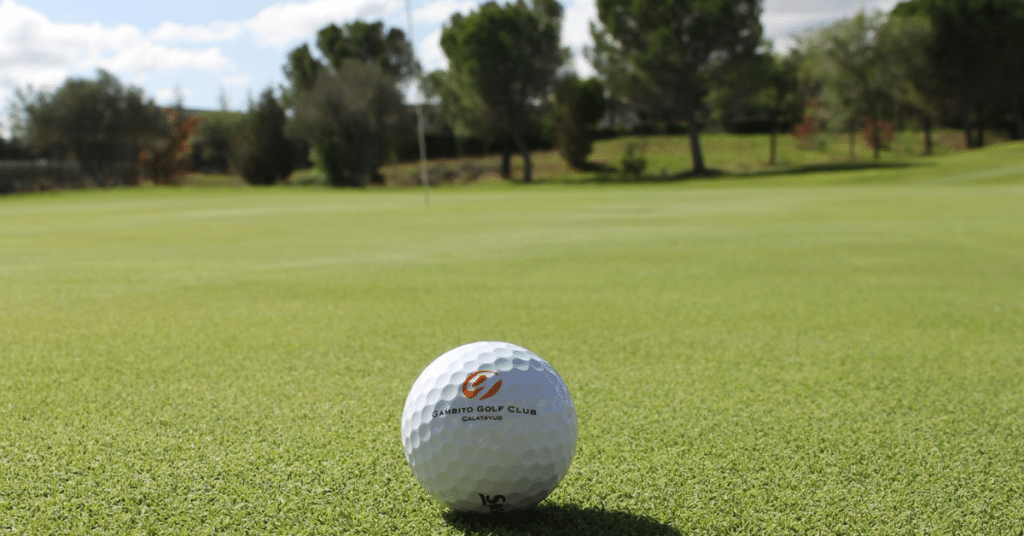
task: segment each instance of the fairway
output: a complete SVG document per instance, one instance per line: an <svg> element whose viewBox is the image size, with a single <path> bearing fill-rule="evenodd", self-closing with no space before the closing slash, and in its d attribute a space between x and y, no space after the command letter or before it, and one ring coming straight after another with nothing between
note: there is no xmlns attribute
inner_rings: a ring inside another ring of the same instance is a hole
<svg viewBox="0 0 1024 536"><path fill-rule="evenodd" d="M0 198L0 533L151 534L1024 534L1024 145L1016 143L894 167L683 182L499 185L436 189L426 209L419 189L362 191L292 188L181 188L45 193ZM399 428L406 393L424 366L450 348L478 340L504 340L526 347L549 361L569 385L580 418L577 458L559 488L532 513L495 519L452 515L422 492L404 460Z"/></svg>

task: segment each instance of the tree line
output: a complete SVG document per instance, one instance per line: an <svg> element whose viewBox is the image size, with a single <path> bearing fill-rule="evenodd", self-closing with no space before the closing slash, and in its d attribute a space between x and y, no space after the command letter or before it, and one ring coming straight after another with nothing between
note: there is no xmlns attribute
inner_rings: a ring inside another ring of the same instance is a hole
<svg viewBox="0 0 1024 536"><path fill-rule="evenodd" d="M762 37L762 0L597 0L598 22L590 25L594 44L584 52L597 74L583 81L568 67L572 53L560 43L563 9L557 0L518 0L507 3L488 2L466 15L454 14L444 26L440 43L450 67L424 74L403 31L377 22L356 21L322 27L313 41L290 50L283 65L286 83L251 100L247 113L217 112L189 118L180 109L162 111L136 87L123 85L112 75L101 70L95 80L71 78L53 92L18 91L15 140L0 142L0 158L40 157L77 160L87 174L115 176L115 183L133 183L146 173L156 182L172 183L190 162L233 168L252 184L272 184L286 179L297 166L317 165L335 186L363 186L381 182L381 165L415 153L415 119L401 92L414 80L440 118L438 128L461 153L467 144L502 153L502 175L508 178L514 153L523 159L523 181L532 180L531 149L554 145L571 167L585 170L600 121L608 130L628 124L684 132L688 138L695 175L707 172L700 134L713 124L728 130L769 132L769 162L775 164L776 135L790 131L806 142L822 131L849 132L851 156L857 136L864 136L876 159L888 147L894 130L920 129L930 153L932 129L941 126L961 128L968 148L984 145L986 131L1000 129L1019 139L1024 133L1024 0L906 0L888 12L862 13L796 36L796 45L782 53Z"/></svg>

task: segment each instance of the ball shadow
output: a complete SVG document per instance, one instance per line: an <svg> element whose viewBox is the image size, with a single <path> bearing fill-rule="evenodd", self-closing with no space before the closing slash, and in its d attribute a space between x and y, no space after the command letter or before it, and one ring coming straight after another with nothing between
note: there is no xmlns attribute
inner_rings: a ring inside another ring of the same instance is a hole
<svg viewBox="0 0 1024 536"><path fill-rule="evenodd" d="M546 504L527 511L503 514L482 514L447 512L442 516L449 525L467 535L510 535L549 536L603 534L650 536L681 536L679 531L651 517L622 512L593 508L583 508L573 505Z"/></svg>

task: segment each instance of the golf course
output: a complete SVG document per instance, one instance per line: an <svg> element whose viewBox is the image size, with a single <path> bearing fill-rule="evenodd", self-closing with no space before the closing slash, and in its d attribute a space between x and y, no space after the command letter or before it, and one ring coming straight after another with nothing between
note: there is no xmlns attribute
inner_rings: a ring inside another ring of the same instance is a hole
<svg viewBox="0 0 1024 536"><path fill-rule="evenodd" d="M427 204L422 187L339 189L292 184L262 188L219 184L40 192L0 197L0 534L737 535L826 534L1024 535L1024 143L1006 142L981 149L848 165L793 165L777 171L736 168L710 178L677 178L688 164L663 161L653 146L646 179L629 181L595 175L579 180L546 180L541 155L536 184L494 180L431 188ZM540 507L525 513L482 517L450 513L422 491L406 463L400 431L403 404L416 377L434 358L462 344L490 340L522 345L552 363L572 393L579 419L578 449L566 478Z"/></svg>

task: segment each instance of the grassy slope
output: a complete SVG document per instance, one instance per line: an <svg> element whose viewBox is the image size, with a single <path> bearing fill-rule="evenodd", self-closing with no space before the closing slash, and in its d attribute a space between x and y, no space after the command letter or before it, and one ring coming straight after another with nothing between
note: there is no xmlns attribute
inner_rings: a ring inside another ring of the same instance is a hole
<svg viewBox="0 0 1024 536"><path fill-rule="evenodd" d="M848 136L841 134L820 134L821 145L814 149L799 149L795 137L785 134L778 135L777 166L768 166L769 135L736 135L721 133L707 133L700 136L707 167L731 174L745 174L771 172L786 172L818 165L847 166L851 164ZM646 179L651 180L674 177L692 170L688 137L682 136L652 135L641 137L627 137L596 141L589 161L610 168L605 172L579 172L569 169L557 151L536 151L532 154L535 178L537 182L574 182L600 180L619 180L620 161L629 145L633 145L647 160ZM433 160L428 164L432 181L443 180L444 175L450 175L449 182L467 182L470 170L475 170L484 182L493 182L499 174L500 156L492 156ZM883 164L913 160L924 152L922 133L907 131L896 134L891 150L881 152L880 160ZM385 166L382 171L389 185L417 185L420 180L420 166L418 161ZM962 133L942 129L934 134L934 154L944 155L963 150ZM856 140L854 166L875 164L871 152L859 135ZM295 183L322 180L308 170L296 172L291 179ZM521 160L516 156L512 158L511 174L515 179L521 178Z"/></svg>
<svg viewBox="0 0 1024 536"><path fill-rule="evenodd" d="M904 167L640 185L500 186L437 190L424 211L420 192L217 189L94 191L0 198L0 532L189 533L249 532L415 534L929 533L1018 534L1024 527L1024 416L1024 174L1019 143ZM569 383L581 415L580 447L571 473L543 508L531 515L497 523L449 515L420 492L400 453L399 418L407 388L432 358L457 344L480 339L508 339L545 355Z"/></svg>

